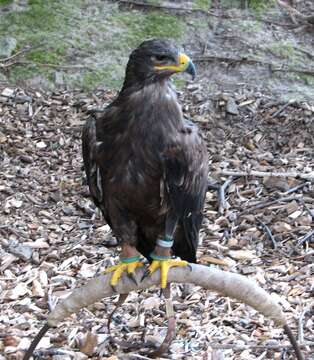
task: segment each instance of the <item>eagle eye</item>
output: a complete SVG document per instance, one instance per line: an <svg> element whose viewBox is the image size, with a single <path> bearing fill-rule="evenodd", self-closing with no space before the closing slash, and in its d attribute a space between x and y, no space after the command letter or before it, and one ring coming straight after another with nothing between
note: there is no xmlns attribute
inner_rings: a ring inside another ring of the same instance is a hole
<svg viewBox="0 0 314 360"><path fill-rule="evenodd" d="M152 59L153 61L162 62L169 60L169 57L165 55L156 55L152 56Z"/></svg>

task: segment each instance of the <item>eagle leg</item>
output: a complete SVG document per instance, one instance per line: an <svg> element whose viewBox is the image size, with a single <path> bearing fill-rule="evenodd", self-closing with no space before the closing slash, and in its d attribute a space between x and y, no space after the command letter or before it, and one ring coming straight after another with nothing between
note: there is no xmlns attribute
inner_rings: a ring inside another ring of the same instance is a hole
<svg viewBox="0 0 314 360"><path fill-rule="evenodd" d="M125 272L133 279L132 275L137 268L144 266L144 265L140 260L140 255L137 253L136 248L127 244L122 244L122 250L119 264L112 266L105 270L105 273L113 273L110 282L111 286L116 286L120 279L123 273Z"/></svg>
<svg viewBox="0 0 314 360"><path fill-rule="evenodd" d="M168 321L167 333L165 338L159 348L153 352L152 356L155 357L159 357L163 354L168 352L170 346L172 341L175 337L176 321L173 307L173 303L172 301L170 283L168 283L166 287L162 291L163 294L165 299L166 311L166 317Z"/></svg>
<svg viewBox="0 0 314 360"><path fill-rule="evenodd" d="M148 270L150 274L154 273L157 269L160 269L160 284L162 289L165 289L167 285L167 280L169 269L172 267L184 267L188 265L188 262L182 260L172 259L169 257L163 256L159 256L154 254L150 254L153 259L153 260L148 269Z"/></svg>
<svg viewBox="0 0 314 360"><path fill-rule="evenodd" d="M178 218L172 211L167 214L165 225L165 237L157 239L155 248L153 253L150 254L152 261L148 269L148 273L150 274L154 273L157 269L160 269L160 280L161 288L165 289L167 285L167 280L169 269L172 267L184 267L188 265L189 262L171 258L171 249L174 243L173 236L178 222Z"/></svg>

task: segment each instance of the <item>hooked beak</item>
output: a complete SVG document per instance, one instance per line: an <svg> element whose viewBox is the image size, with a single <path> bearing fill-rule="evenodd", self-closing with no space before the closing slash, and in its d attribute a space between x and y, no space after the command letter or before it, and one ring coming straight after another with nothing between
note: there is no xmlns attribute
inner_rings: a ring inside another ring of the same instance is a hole
<svg viewBox="0 0 314 360"><path fill-rule="evenodd" d="M155 69L160 70L168 70L174 73L182 72L186 72L192 76L192 80L194 80L196 73L195 67L192 61L187 55L183 53L179 53L178 58L178 63L177 65L173 65L155 66Z"/></svg>

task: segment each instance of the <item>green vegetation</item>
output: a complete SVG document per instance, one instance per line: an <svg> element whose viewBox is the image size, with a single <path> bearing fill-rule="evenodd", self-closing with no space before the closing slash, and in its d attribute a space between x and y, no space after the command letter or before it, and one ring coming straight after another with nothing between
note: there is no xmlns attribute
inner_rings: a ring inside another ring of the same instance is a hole
<svg viewBox="0 0 314 360"><path fill-rule="evenodd" d="M7 5L13 2L13 0L0 0L0 6L5 5Z"/></svg>
<svg viewBox="0 0 314 360"><path fill-rule="evenodd" d="M242 20L240 23L238 20L230 19L232 20L227 20L227 23L230 23L235 29L251 33L253 37L254 32L258 33L258 32L262 30L262 23L258 21L252 20Z"/></svg>
<svg viewBox="0 0 314 360"><path fill-rule="evenodd" d="M254 11L258 12L262 12L274 6L274 0L249 0L249 7Z"/></svg>
<svg viewBox="0 0 314 360"><path fill-rule="evenodd" d="M209 10L212 1L210 0L194 0L193 7L196 9L201 9L205 11Z"/></svg>
<svg viewBox="0 0 314 360"><path fill-rule="evenodd" d="M300 73L299 78L303 81L304 81L305 84L309 86L314 86L314 77L313 75L301 74Z"/></svg>
<svg viewBox="0 0 314 360"><path fill-rule="evenodd" d="M246 0L248 1L242 0L221 0L221 3L223 7L228 8L242 8L242 9L246 6L254 12L259 13L267 11L269 9L274 7L275 1L273 0Z"/></svg>
<svg viewBox="0 0 314 360"><path fill-rule="evenodd" d="M59 69L39 64L62 65L70 65L73 61L89 68L80 72L79 76L72 71L65 71L64 77L69 81L69 85L80 86L88 90L102 83L107 86L120 87L124 74L124 67L131 48L132 49L145 39L155 37L180 39L184 35L185 25L182 19L172 15L157 11L152 11L145 13L137 11L120 11L116 5L99 3L96 11L94 6L89 8L84 1L78 0L63 1L59 0L29 0L24 11L10 12L0 16L0 35L10 33L17 41L17 51L31 45L32 49L25 56L25 60L32 63L29 65L12 67L10 80L17 81L37 76L39 74L49 80L54 78L54 73ZM0 5L6 2L1 0ZM91 72L90 67L96 70Z"/></svg>
<svg viewBox="0 0 314 360"><path fill-rule="evenodd" d="M94 88L96 84L101 84L106 87L109 88L119 89L121 85L123 78L124 73L124 69L121 69L119 65L110 64L102 69L86 72L83 76L78 78L73 84L83 89L88 91Z"/></svg>
<svg viewBox="0 0 314 360"><path fill-rule="evenodd" d="M180 18L157 11L153 11L148 13L128 12L119 12L111 17L110 22L111 20L112 25L120 25L120 27L126 29L114 41L127 48L132 48L145 39L154 37L179 39L183 35L184 23Z"/></svg>
<svg viewBox="0 0 314 360"><path fill-rule="evenodd" d="M297 56L297 54L292 43L286 40L282 40L284 41L277 41L269 44L267 47L271 52L280 57L282 57L290 60L291 61L295 60Z"/></svg>

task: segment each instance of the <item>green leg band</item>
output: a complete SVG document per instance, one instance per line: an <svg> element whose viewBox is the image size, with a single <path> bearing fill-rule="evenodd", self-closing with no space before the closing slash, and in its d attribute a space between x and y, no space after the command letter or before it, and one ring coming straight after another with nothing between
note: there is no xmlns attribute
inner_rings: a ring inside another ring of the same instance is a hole
<svg viewBox="0 0 314 360"><path fill-rule="evenodd" d="M138 256L140 255L126 258L120 258L121 263L130 264L128 263L136 262L140 260L140 256Z"/></svg>
<svg viewBox="0 0 314 360"><path fill-rule="evenodd" d="M157 260L161 261L163 260L167 260L171 259L171 256L162 256L156 255L153 253L151 253L150 256L153 260Z"/></svg>

